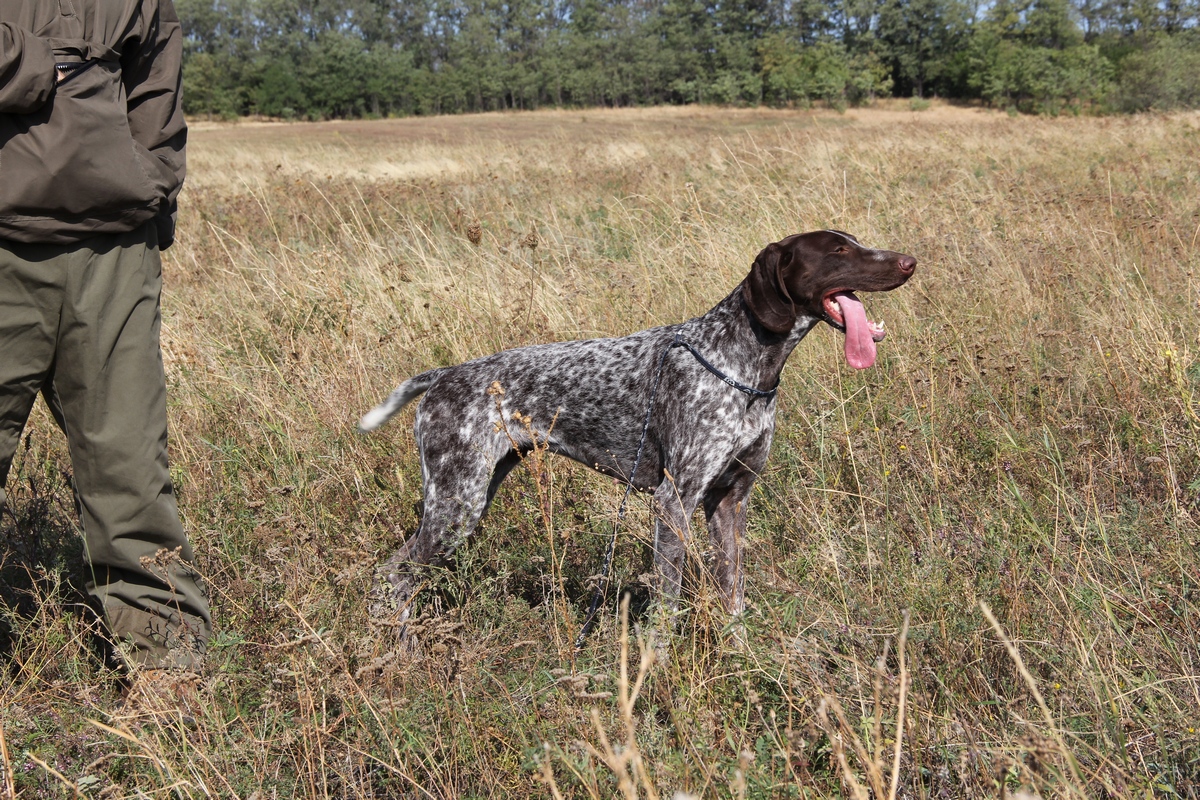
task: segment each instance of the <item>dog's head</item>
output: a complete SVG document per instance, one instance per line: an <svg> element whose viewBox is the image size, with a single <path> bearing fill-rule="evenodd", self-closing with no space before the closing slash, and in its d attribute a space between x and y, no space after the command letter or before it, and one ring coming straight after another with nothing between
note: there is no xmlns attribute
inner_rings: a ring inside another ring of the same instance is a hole
<svg viewBox="0 0 1200 800"><path fill-rule="evenodd" d="M868 320L855 292L889 291L903 285L914 272L917 259L897 252L865 248L850 234L833 230L824 230L790 236L765 248L756 258L750 273L742 284L742 295L750 311L763 327L775 333L790 332L801 314L822 319L846 334L845 354L849 364L859 370L872 366L876 356L875 343L884 339L883 324Z"/></svg>

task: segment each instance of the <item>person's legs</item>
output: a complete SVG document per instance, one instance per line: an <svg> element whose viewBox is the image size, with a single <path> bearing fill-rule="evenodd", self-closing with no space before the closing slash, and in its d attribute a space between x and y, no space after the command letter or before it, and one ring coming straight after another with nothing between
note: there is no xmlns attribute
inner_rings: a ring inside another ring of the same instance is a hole
<svg viewBox="0 0 1200 800"><path fill-rule="evenodd" d="M52 367L63 292L63 265L53 257L62 249L33 245L21 245L0 240L0 510L6 503L5 484L23 429L37 395Z"/></svg>
<svg viewBox="0 0 1200 800"><path fill-rule="evenodd" d="M145 667L198 668L211 630L209 608L199 577L191 567L193 555L179 518L168 466L165 380L159 343L161 266L152 224L137 232L89 240L73 254L76 260L69 268L52 381L47 394L67 435L92 578L87 589L100 603L107 623L127 662Z"/></svg>

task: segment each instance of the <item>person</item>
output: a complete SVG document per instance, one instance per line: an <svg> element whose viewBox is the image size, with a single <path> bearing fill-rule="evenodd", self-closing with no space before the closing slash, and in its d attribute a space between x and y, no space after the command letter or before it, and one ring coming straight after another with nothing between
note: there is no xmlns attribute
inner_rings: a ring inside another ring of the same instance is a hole
<svg viewBox="0 0 1200 800"><path fill-rule="evenodd" d="M159 340L161 275L160 251L173 244L177 196L184 179L186 128L181 106L182 31L171 0L5 0L0 6L0 510L5 506L4 486L25 424L39 392L66 437L90 574L86 588L100 610L123 664L136 676L198 671L212 627L209 607L177 509L167 458L166 388Z"/></svg>

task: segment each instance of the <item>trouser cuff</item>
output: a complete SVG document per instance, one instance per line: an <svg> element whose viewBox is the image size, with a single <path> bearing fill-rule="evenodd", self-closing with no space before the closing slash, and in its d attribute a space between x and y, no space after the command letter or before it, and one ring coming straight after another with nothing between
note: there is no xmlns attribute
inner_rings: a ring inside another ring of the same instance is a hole
<svg viewBox="0 0 1200 800"><path fill-rule="evenodd" d="M211 631L209 623L202 618L170 609L157 613L127 606L105 608L106 622L115 642L118 656L127 666L145 668L190 670L197 672L201 669Z"/></svg>

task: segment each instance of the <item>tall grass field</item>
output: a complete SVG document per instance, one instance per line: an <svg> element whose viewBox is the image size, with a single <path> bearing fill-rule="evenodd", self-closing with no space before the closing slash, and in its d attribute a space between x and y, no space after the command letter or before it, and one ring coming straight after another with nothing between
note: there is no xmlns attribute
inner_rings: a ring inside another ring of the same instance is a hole
<svg viewBox="0 0 1200 800"><path fill-rule="evenodd" d="M567 111L320 124L194 123L177 244L164 254L163 347L170 393L172 475L217 621L193 719L126 706L84 600L86 578L65 442L40 405L10 475L0 554L0 797L31 798L1138 798L1200 795L1200 115L1030 118L936 104L919 111L903 104L845 112L689 108ZM652 519L647 497L636 497L619 533L611 587L598 624L579 652L572 647L599 575L623 487L570 462L536 452L506 481L482 527L418 596L408 641L367 614L375 570L417 527L421 484L410 409L372 435L356 434L356 419L409 375L515 346L631 332L700 315L736 286L766 243L820 227L850 231L865 244L916 255L917 273L901 290L862 299L889 332L875 367L856 373L842 358L842 335L822 324L797 348L782 376L773 454L753 493L746 553L748 614L733 626L706 571L707 537L697 516L684 614L659 648L649 647Z"/></svg>

